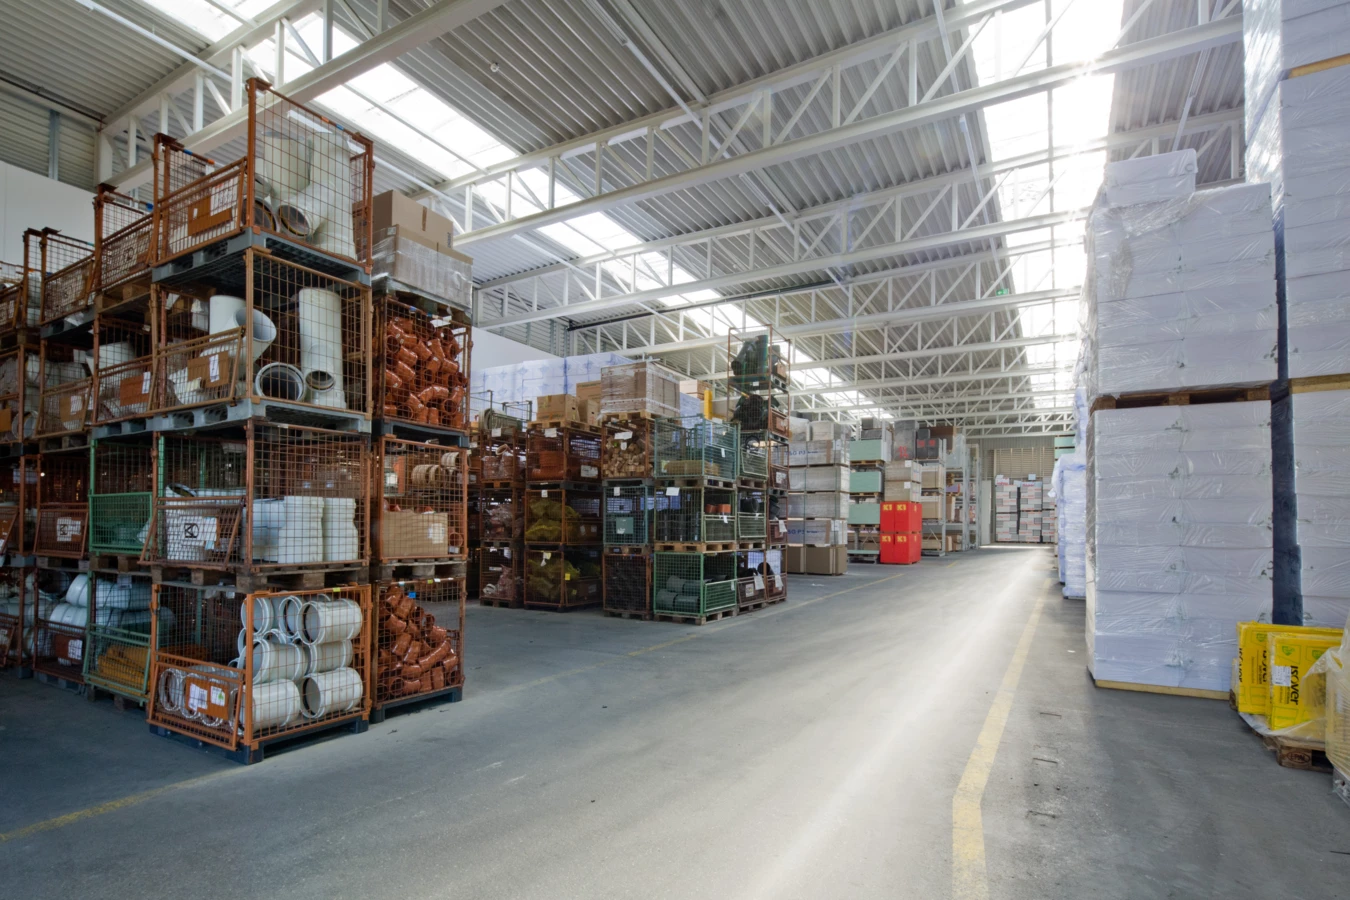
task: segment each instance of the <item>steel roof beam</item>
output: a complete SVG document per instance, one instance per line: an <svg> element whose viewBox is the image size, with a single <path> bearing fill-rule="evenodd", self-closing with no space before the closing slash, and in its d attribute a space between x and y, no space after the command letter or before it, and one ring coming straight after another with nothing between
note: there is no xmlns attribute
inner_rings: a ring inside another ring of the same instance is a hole
<svg viewBox="0 0 1350 900"><path fill-rule="evenodd" d="M916 386L955 384L1072 372L1075 366L1066 364L1061 366L1045 367L1027 366L1014 369L969 372L961 371L930 377L883 379L860 381L824 386L792 386L791 393L795 396L810 394L823 394Z"/></svg>

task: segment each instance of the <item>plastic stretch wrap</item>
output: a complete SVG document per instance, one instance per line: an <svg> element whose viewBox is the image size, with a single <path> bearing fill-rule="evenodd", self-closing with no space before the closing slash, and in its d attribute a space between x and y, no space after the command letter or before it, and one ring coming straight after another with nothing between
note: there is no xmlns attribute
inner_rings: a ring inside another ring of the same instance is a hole
<svg viewBox="0 0 1350 900"><path fill-rule="evenodd" d="M679 374L651 361L605 367L601 372L601 413L647 412L665 417L678 417L680 410Z"/></svg>
<svg viewBox="0 0 1350 900"><path fill-rule="evenodd" d="M1063 594L1066 598L1081 599L1086 596L1086 460L1080 447L1072 453L1061 456L1056 461L1052 482L1056 498L1056 507L1060 580L1063 585Z"/></svg>
<svg viewBox="0 0 1350 900"><path fill-rule="evenodd" d="M1081 377L1088 395L1258 384L1275 379L1278 318L1275 287L1275 245L1269 189L1264 185L1242 185L1206 191L1183 191L1156 173L1190 170L1193 183L1194 153L1183 152L1107 165L1106 184L1090 217L1088 227L1088 269L1081 312L1084 343Z"/></svg>
<svg viewBox="0 0 1350 900"><path fill-rule="evenodd" d="M1304 624L1338 627L1350 616L1350 390L1295 393L1291 396L1293 428L1294 488L1297 516L1294 536L1299 548L1301 588L1304 611Z"/></svg>
<svg viewBox="0 0 1350 900"><path fill-rule="evenodd" d="M397 228L384 229L385 234L376 233L373 257L373 276L377 278L384 276L409 287L437 296L463 309L471 308L473 283L471 262L449 255L399 235Z"/></svg>
<svg viewBox="0 0 1350 900"><path fill-rule="evenodd" d="M1087 448L1086 555L1087 640L1090 666L1096 679L1223 691L1228 690L1231 661L1236 652L1236 622L1270 618L1274 562L1270 411L1268 401L1099 411L1092 415ZM1065 481L1063 464L1057 479Z"/></svg>

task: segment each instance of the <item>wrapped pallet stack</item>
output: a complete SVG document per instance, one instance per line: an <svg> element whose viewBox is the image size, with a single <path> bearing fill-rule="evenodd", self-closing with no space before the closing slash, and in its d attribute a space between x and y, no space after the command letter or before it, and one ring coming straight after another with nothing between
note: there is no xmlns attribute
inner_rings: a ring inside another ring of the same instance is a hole
<svg viewBox="0 0 1350 900"><path fill-rule="evenodd" d="M884 564L908 565L918 563L921 557L922 526L921 489L918 481L920 470L911 458L886 463L883 470L884 480L880 517L881 531L880 562Z"/></svg>
<svg viewBox="0 0 1350 900"><path fill-rule="evenodd" d="M1056 462L1053 479L1056 503L1057 535L1060 581L1063 586L1063 595L1069 599L1084 599L1086 587L1086 457L1080 448L1072 453L1061 456Z"/></svg>
<svg viewBox="0 0 1350 900"><path fill-rule="evenodd" d="M1107 165L1105 185L1088 221L1089 269L1085 282L1083 378L1091 408L1087 440L1086 588L1088 664L1099 685L1227 697L1238 622L1271 616L1273 560L1269 383L1276 377L1275 259L1268 186L1246 185L1196 192L1194 153L1183 152Z"/></svg>
<svg viewBox="0 0 1350 900"><path fill-rule="evenodd" d="M845 437L822 437L839 426L829 423L808 423L795 433L789 446L788 545L788 571L815 574L843 574L847 567L847 520L850 498L849 440Z"/></svg>

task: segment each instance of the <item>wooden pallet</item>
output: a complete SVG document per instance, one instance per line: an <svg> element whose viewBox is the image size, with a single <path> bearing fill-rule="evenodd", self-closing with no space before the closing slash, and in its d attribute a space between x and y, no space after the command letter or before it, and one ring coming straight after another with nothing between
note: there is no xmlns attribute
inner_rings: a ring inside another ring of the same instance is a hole
<svg viewBox="0 0 1350 900"><path fill-rule="evenodd" d="M727 490L734 490L737 485L736 480L714 476L669 476L659 475L654 478L660 487L709 488Z"/></svg>
<svg viewBox="0 0 1350 900"><path fill-rule="evenodd" d="M479 605L484 606L498 608L520 609L524 607L523 600L516 598L505 599L489 596L485 597L480 595L477 599Z"/></svg>
<svg viewBox="0 0 1350 900"><path fill-rule="evenodd" d="M299 571L278 572L268 571L247 573L224 569L206 569L175 565L151 565L149 570L154 584L173 584L189 587L231 587L238 591L248 592L268 590L308 590L368 583L370 571L368 566L360 565L338 568L316 568Z"/></svg>
<svg viewBox="0 0 1350 900"><path fill-rule="evenodd" d="M771 602L762 597L752 601L738 602L738 611L742 613L753 611L766 607Z"/></svg>
<svg viewBox="0 0 1350 900"><path fill-rule="evenodd" d="M575 433L580 433L601 436L602 432L601 426L569 420L555 419L547 420L532 420L527 423L527 427L537 430L551 428L561 430L569 430Z"/></svg>
<svg viewBox="0 0 1350 900"><path fill-rule="evenodd" d="M882 460L850 460L850 468L866 467L884 468L886 461Z"/></svg>
<svg viewBox="0 0 1350 900"><path fill-rule="evenodd" d="M577 610L592 609L601 606L601 600L596 600L592 602L576 604L564 605L549 603L543 603L528 601L524 601L524 607L528 609L553 612L569 612Z"/></svg>
<svg viewBox="0 0 1350 900"><path fill-rule="evenodd" d="M254 749L242 745L233 751L195 738L152 723L148 727L152 734L192 746L244 765L254 764L263 761L268 753L274 753L288 746L306 744L341 733L362 734L369 730L369 721L363 716L359 718L346 719L291 735L282 735L261 743Z"/></svg>
<svg viewBox="0 0 1350 900"><path fill-rule="evenodd" d="M463 684L457 686L444 688L438 691L431 691L386 701L370 711L370 724L380 724L384 722L389 713L398 710L414 705L460 702L463 698Z"/></svg>
<svg viewBox="0 0 1350 900"><path fill-rule="evenodd" d="M34 557L36 567L44 569L61 569L81 571L88 571L90 567L90 559L84 558L57 556L38 555Z"/></svg>
<svg viewBox="0 0 1350 900"><path fill-rule="evenodd" d="M81 695L92 701L94 697L88 690L83 680L77 680L39 670L33 670L33 677L39 682Z"/></svg>
<svg viewBox="0 0 1350 900"><path fill-rule="evenodd" d="M1332 773L1333 768L1326 755L1324 742L1293 739L1274 735L1259 735L1265 747L1275 752L1277 762L1283 767L1295 769Z"/></svg>
<svg viewBox="0 0 1350 900"><path fill-rule="evenodd" d="M1316 376L1290 379L1289 386L1290 393L1306 393L1339 390L1350 390L1350 374Z"/></svg>
<svg viewBox="0 0 1350 900"><path fill-rule="evenodd" d="M653 422L664 417L650 411L642 410L641 411L611 412L601 414L600 419L601 424L612 423L621 423L627 421L640 421Z"/></svg>
<svg viewBox="0 0 1350 900"><path fill-rule="evenodd" d="M116 572L124 574L138 574L149 575L148 569L141 562L139 555L90 554L90 570L109 572Z"/></svg>
<svg viewBox="0 0 1350 900"><path fill-rule="evenodd" d="M602 610L605 616L610 617L648 621L652 620L652 613L648 611L620 610L606 608Z"/></svg>
<svg viewBox="0 0 1350 900"><path fill-rule="evenodd" d="M1091 406L1091 411L1118 409L1127 409L1166 406L1180 406L1204 404L1258 401L1270 399L1270 385L1248 386L1250 387L1202 389L1172 392L1132 392L1119 395L1098 397Z"/></svg>
<svg viewBox="0 0 1350 900"><path fill-rule="evenodd" d="M760 550L765 550L767 542L763 539L746 541L736 541L736 549L741 551Z"/></svg>
<svg viewBox="0 0 1350 900"><path fill-rule="evenodd" d="M644 556L651 554L651 547L647 545L607 545L604 550L605 554L619 556Z"/></svg>
<svg viewBox="0 0 1350 900"><path fill-rule="evenodd" d="M86 699L92 702L100 701L105 697L110 699L112 706L119 711L136 713L143 718L146 712L146 700L137 699L91 684L85 684Z"/></svg>
<svg viewBox="0 0 1350 900"><path fill-rule="evenodd" d="M44 453L53 453L67 450L86 449L89 445L89 435L83 432L47 437L39 437L37 440L39 452Z"/></svg>
<svg viewBox="0 0 1350 900"><path fill-rule="evenodd" d="M379 563L371 566L371 580L376 581L393 581L415 579L450 578L465 576L467 559L418 562Z"/></svg>
<svg viewBox="0 0 1350 900"><path fill-rule="evenodd" d="M729 541L725 542L658 542L652 545L657 552L690 552L707 553L732 552L737 549L737 542Z"/></svg>
<svg viewBox="0 0 1350 900"><path fill-rule="evenodd" d="M743 489L763 491L768 489L768 483L766 478L754 478L738 477L737 482L738 487Z"/></svg>
<svg viewBox="0 0 1350 900"><path fill-rule="evenodd" d="M701 625L738 615L739 611L737 607L733 607L702 615L687 615L664 613L654 613L653 617L654 621L668 622L676 624Z"/></svg>

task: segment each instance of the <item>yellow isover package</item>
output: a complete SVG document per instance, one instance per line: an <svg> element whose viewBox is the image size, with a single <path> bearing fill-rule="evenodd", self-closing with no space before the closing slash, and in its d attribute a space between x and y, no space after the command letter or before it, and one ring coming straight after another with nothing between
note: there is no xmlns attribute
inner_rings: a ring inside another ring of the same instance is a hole
<svg viewBox="0 0 1350 900"><path fill-rule="evenodd" d="M1314 628L1275 625L1259 622L1239 622L1237 626L1238 649L1237 666L1237 676L1233 686L1239 712L1268 716L1270 709L1270 676L1268 658L1268 637L1274 632L1329 636L1334 636L1339 643L1340 629Z"/></svg>
<svg viewBox="0 0 1350 900"><path fill-rule="evenodd" d="M1350 648L1343 638L1342 646L1327 652L1321 661L1326 671L1326 698L1325 751L1330 762L1343 774L1350 774Z"/></svg>
<svg viewBox="0 0 1350 900"><path fill-rule="evenodd" d="M1288 732L1297 728L1297 737L1317 741L1323 740L1326 696L1325 677L1322 667L1314 668L1319 658L1329 650L1340 646L1341 635L1309 634L1302 630L1297 633L1290 631L1274 631L1268 634L1268 652L1270 685L1268 721L1273 732Z"/></svg>

